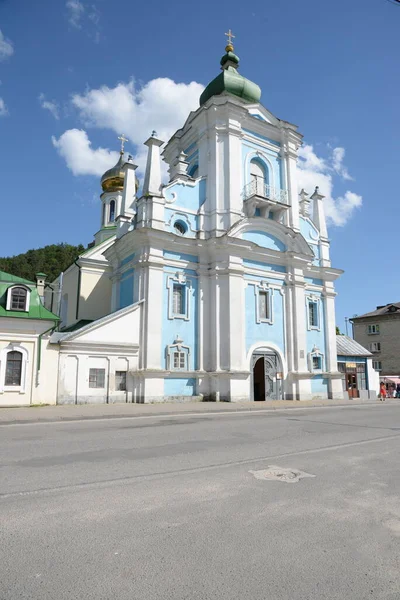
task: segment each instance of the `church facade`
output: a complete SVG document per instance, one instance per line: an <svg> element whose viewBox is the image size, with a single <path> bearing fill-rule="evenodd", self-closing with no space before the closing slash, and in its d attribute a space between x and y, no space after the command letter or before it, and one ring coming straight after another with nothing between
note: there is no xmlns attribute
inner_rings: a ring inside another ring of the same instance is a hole
<svg viewBox="0 0 400 600"><path fill-rule="evenodd" d="M49 340L60 352L57 402L62 403L127 401L132 402L177 401L196 398L207 400L236 401L283 399L343 398L342 380L337 367L334 282L342 272L331 265L323 199L317 187L311 196L297 186L297 153L303 139L296 126L275 117L260 102L261 88L238 73L239 60L229 43L221 60L221 73L207 86L200 98L200 105L165 145L154 132L146 142L148 157L141 195L132 157L126 155L122 147L119 163L102 176L100 229L95 236L95 244L47 289L46 307L60 315L61 327ZM168 164L169 182L162 184L161 159Z"/></svg>

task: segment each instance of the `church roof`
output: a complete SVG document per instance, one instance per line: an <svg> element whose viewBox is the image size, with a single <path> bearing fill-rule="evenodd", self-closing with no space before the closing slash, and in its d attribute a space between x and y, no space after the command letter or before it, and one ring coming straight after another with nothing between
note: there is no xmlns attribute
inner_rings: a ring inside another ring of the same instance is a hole
<svg viewBox="0 0 400 600"><path fill-rule="evenodd" d="M236 96L249 103L259 103L261 96L261 89L257 84L245 78L238 72L239 62L239 57L233 51L233 46L230 42L226 47L226 54L222 57L220 61L222 72L207 85L200 97L200 107L210 98L226 92Z"/></svg>
<svg viewBox="0 0 400 600"><path fill-rule="evenodd" d="M19 277L15 276L3 271L0 271L0 317L27 319L34 319L54 321L58 321L59 317L44 307L39 296L35 282ZM30 294L29 307L29 311L15 311L6 309L7 301L7 289L16 284L24 284L24 286L29 288Z"/></svg>

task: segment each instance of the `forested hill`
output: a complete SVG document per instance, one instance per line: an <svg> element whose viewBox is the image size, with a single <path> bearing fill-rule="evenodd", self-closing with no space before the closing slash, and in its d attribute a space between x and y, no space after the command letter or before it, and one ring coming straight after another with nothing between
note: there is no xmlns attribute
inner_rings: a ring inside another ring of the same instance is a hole
<svg viewBox="0 0 400 600"><path fill-rule="evenodd" d="M10 257L0 258L0 269L13 275L35 281L35 273L42 272L47 275L47 281L50 282L55 279L60 272L65 270L85 249L83 245L74 246L64 243L45 246L46 247L30 250L25 253Z"/></svg>

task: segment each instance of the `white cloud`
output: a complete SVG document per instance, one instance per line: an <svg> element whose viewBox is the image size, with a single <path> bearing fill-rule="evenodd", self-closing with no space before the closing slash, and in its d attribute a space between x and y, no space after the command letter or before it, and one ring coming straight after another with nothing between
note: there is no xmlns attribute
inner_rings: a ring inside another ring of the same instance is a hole
<svg viewBox="0 0 400 600"><path fill-rule="evenodd" d="M118 84L113 88L103 86L98 89L89 90L83 95L75 94L72 98L72 103L78 110L81 119L86 126L113 130L117 134L124 132L129 139L131 144L141 147L145 140L150 136L152 131L156 130L159 138L167 142L176 129L182 127L190 111L197 109L199 105L199 97L204 88L201 84L194 82L188 84L175 82L168 78L158 78L150 81L138 89L133 81Z"/></svg>
<svg viewBox="0 0 400 600"><path fill-rule="evenodd" d="M8 110L3 99L0 96L0 117L6 116L9 114L8 111Z"/></svg>
<svg viewBox="0 0 400 600"><path fill-rule="evenodd" d="M0 29L0 61L2 61L8 58L14 53L14 49L11 41L6 39Z"/></svg>
<svg viewBox="0 0 400 600"><path fill-rule="evenodd" d="M316 186L319 186L320 191L325 197L324 204L327 221L334 225L339 226L345 225L352 216L355 209L361 207L362 203L362 196L348 190L342 195L337 197L333 197L334 175L345 181L352 179L343 163L345 152L344 148L338 147L333 149L330 158L324 159L316 155L312 145L305 145L299 149L299 189L304 188L311 196Z"/></svg>
<svg viewBox="0 0 400 600"><path fill-rule="evenodd" d="M38 98L41 106L44 109L49 111L53 116L56 120L59 120L59 108L58 104L54 101L47 101L43 93L41 93Z"/></svg>
<svg viewBox="0 0 400 600"><path fill-rule="evenodd" d="M52 137L52 143L60 155L65 159L67 166L75 176L82 175L92 175L99 176L103 175L105 171L113 166L118 161L119 153L102 148L93 149L87 134L84 130L75 129L71 129L64 132L59 139Z"/></svg>
<svg viewBox="0 0 400 600"><path fill-rule="evenodd" d="M155 129L160 139L167 141L176 130L183 125L190 111L198 107L199 97L204 88L201 84L194 82L187 84L175 82L167 78L158 78L150 81L141 88L136 89L133 81L119 84L112 88L104 86L98 89L89 90L84 94L75 94L72 98L72 103L78 111L81 120L85 126L113 130L117 135L124 133L130 139L125 149L133 155L140 172L144 171L147 149L143 144ZM110 165L103 166L105 153L118 157L117 153L102 149L92 150L86 131L75 129L66 131L58 140L53 139L53 143L67 163L68 168L76 175L85 174L101 175ZM101 159L101 166L94 167L92 162L97 158ZM74 158L77 152L80 156L79 165Z"/></svg>
<svg viewBox="0 0 400 600"><path fill-rule="evenodd" d="M85 8L83 4L78 0L68 0L66 3L66 7L68 11L68 20L71 25L76 28L80 29L82 25L81 26L81 22L85 12Z"/></svg>
<svg viewBox="0 0 400 600"><path fill-rule="evenodd" d="M333 168L336 173L346 180L354 180L349 174L347 168L343 164L345 153L345 149L342 147L335 147L332 152L332 158Z"/></svg>

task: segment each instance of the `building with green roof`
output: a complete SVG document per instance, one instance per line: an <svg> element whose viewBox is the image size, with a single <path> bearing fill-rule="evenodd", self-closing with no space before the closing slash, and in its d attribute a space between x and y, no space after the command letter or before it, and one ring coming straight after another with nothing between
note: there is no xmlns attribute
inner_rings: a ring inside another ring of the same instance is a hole
<svg viewBox="0 0 400 600"><path fill-rule="evenodd" d="M56 403L57 381L58 349L49 343L50 335L58 326L59 317L44 306L42 302L46 277L44 273L38 273L35 282L0 271L0 406L9 406L39 404L52 404ZM41 367L46 362L46 375L41 378Z"/></svg>

